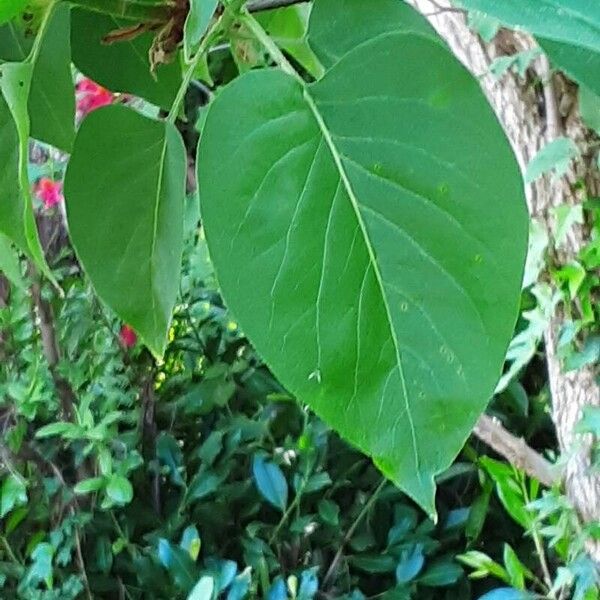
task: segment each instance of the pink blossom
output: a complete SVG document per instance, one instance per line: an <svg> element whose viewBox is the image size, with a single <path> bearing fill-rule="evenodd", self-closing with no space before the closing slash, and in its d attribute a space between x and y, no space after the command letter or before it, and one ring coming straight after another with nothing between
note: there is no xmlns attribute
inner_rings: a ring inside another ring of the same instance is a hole
<svg viewBox="0 0 600 600"><path fill-rule="evenodd" d="M64 200L63 193L63 185L61 181L55 181L46 177L42 177L36 184L34 188L37 197L42 201L45 208L50 209Z"/></svg>
<svg viewBox="0 0 600 600"><path fill-rule="evenodd" d="M114 94L88 78L83 78L77 85L77 113L80 119L92 111L103 106L111 104L114 100Z"/></svg>
<svg viewBox="0 0 600 600"><path fill-rule="evenodd" d="M135 331L128 325L122 325L119 336L121 342L125 348L132 348L137 342L137 335Z"/></svg>

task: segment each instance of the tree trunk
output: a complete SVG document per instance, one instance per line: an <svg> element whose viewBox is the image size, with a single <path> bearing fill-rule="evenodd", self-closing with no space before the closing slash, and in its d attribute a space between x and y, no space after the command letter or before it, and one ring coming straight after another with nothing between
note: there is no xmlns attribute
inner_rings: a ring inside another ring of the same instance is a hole
<svg viewBox="0 0 600 600"><path fill-rule="evenodd" d="M563 178L554 180L548 175L527 186L526 193L530 217L541 220L552 239L553 223L552 209L560 205L580 203L586 199L585 190L574 186L577 181L585 181L589 197L600 193L598 170L593 166L593 158L589 143L592 137L581 122L577 113L576 88L560 76L551 74L546 57L536 60L525 79L509 72L496 82L488 73L490 63L497 56L512 54L533 47L534 41L527 35L501 30L491 44L486 44L468 28L464 12L447 10L448 4L426 0L410 0L426 16L465 66L481 81L482 87L503 126L523 171L540 148L560 135L566 135L578 145L582 157ZM600 519L600 477L590 470L590 450L593 439L574 434L574 427L580 418L582 407L586 405L600 406L600 391L591 367L564 374L557 353L557 340L564 317L564 308L560 304L544 336L548 374L552 399L552 414L561 451L566 459L564 479L566 492L584 522ZM566 240L556 253L557 264L564 264L575 257L587 239L585 228L577 225L570 232ZM596 544L588 549L596 560L600 560L600 545Z"/></svg>

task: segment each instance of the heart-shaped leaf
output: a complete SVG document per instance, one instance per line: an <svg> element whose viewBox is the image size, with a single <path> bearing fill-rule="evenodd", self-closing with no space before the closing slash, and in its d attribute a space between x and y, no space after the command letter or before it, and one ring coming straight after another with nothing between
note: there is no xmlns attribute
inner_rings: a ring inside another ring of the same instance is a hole
<svg viewBox="0 0 600 600"><path fill-rule="evenodd" d="M85 119L78 133L65 180L65 196L70 235L78 255L98 294L124 321L134 328L154 354L161 355L164 349L172 311L177 295L183 243L183 216L186 168L185 150L180 136L173 125L149 119L123 106L110 106L94 111Z"/></svg>
<svg viewBox="0 0 600 600"><path fill-rule="evenodd" d="M250 72L225 88L210 107L199 151L199 174L201 205L208 244L224 297L258 351L290 391L313 408L328 423L373 458L382 471L433 514L434 476L450 465L494 391L516 316L526 248L527 222L521 174L505 137L478 85L439 41L412 32L384 34L348 53L318 83L307 85L280 71Z"/></svg>

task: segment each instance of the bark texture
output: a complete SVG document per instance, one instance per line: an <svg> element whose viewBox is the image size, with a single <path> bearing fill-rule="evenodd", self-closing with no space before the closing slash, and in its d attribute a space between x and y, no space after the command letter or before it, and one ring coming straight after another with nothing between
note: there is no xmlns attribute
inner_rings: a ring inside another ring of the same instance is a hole
<svg viewBox="0 0 600 600"><path fill-rule="evenodd" d="M598 195L600 188L598 170L593 165L593 153L590 148L591 136L578 117L575 86L559 75L552 74L544 57L534 62L525 78L509 73L496 82L488 73L490 63L495 57L510 54L531 48L535 44L528 35L501 30L491 44L486 44L468 28L464 13L446 10L449 4L427 0L410 0L413 5L428 18L462 63L478 78L506 133L523 170L540 148L560 135L566 135L578 144L582 156L564 177L553 181L549 175L526 187L526 194L530 216L540 220L551 233L553 228L553 208L563 204L578 204L585 199L585 190L575 184L584 180L589 196ZM564 478L566 493L585 522L600 519L600 477L590 470L590 448L593 441L589 436L575 435L574 428L585 405L600 406L600 391L591 367L564 374L557 353L558 334L565 315L564 306L559 306L545 334L546 357L552 400L552 414L560 447L566 461ZM585 226L575 226L554 256L559 264L564 264L577 255L587 238ZM600 543L588 548L594 558L600 561Z"/></svg>

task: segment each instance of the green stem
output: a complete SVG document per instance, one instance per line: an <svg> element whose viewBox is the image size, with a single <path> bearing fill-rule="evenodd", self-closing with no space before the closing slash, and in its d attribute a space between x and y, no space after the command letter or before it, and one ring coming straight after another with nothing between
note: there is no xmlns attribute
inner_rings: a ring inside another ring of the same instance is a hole
<svg viewBox="0 0 600 600"><path fill-rule="evenodd" d="M193 77L195 71L199 62L222 29L223 19L227 13L224 12L212 25L206 33L200 44L196 53L190 60L186 70L182 81L167 117L168 123L174 123L178 115L184 100L188 88Z"/></svg>
<svg viewBox="0 0 600 600"><path fill-rule="evenodd" d="M532 520L531 525L531 531L534 544L540 563L544 582L548 590L549 597L552 599L556 598L555 594L551 593L552 581L544 549L542 538L538 531L536 520ZM529 494L525 483L524 476L520 474L520 485L526 505L530 503Z"/></svg>
<svg viewBox="0 0 600 600"><path fill-rule="evenodd" d="M328 570L323 579L323 588L324 590L335 573L345 547L348 542L350 541L359 525L371 509L387 482L388 481L384 478L375 490L348 530L338 549L332 561Z"/></svg>
<svg viewBox="0 0 600 600"><path fill-rule="evenodd" d="M256 19L246 10L241 15L242 21L254 35L267 51L274 61L282 70L295 78L304 85L304 81L287 59L283 53Z"/></svg>
<svg viewBox="0 0 600 600"><path fill-rule="evenodd" d="M169 19L171 15L173 6L171 2L158 2L152 3L135 0L69 0L71 4L93 11L119 18L141 22L145 23L149 22L166 23Z"/></svg>
<svg viewBox="0 0 600 600"><path fill-rule="evenodd" d="M23 563L17 558L12 549L8 541L5 536L0 536L0 539L9 558L12 562L23 567Z"/></svg>
<svg viewBox="0 0 600 600"><path fill-rule="evenodd" d="M47 7L45 11L39 28L29 55L26 60L32 65L35 65L39 55L44 37L52 17L56 2L52 2Z"/></svg>

